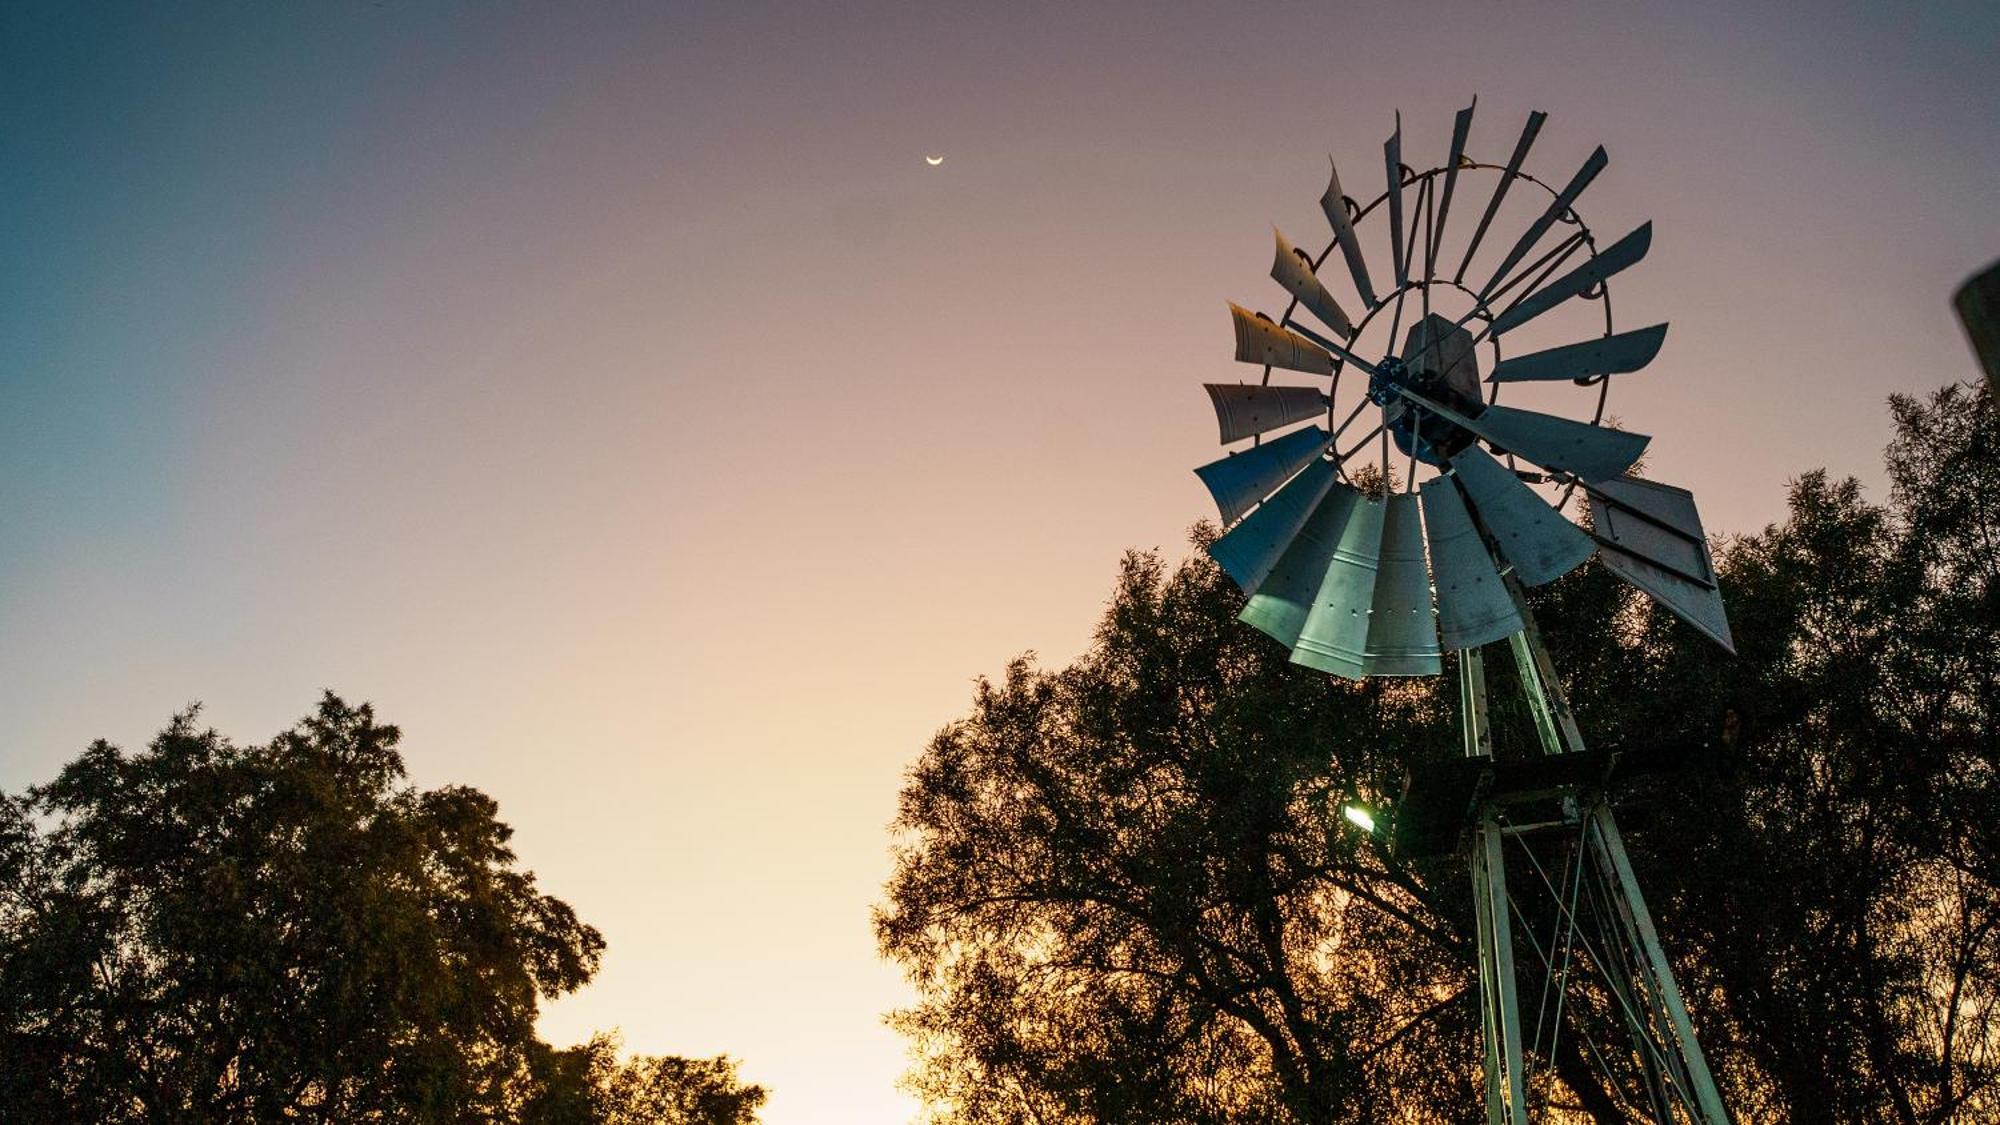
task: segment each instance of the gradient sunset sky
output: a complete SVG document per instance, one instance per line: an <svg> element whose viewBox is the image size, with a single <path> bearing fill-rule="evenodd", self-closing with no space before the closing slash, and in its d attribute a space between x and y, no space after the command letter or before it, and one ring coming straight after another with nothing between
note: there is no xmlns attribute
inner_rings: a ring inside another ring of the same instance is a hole
<svg viewBox="0 0 2000 1125"><path fill-rule="evenodd" d="M1652 255L1618 284L1621 324L1673 323L1660 359L1618 386L1620 419L1655 436L1648 472L1696 491L1711 531L1751 531L1781 516L1786 479L1819 465L1879 485L1887 396L1974 376L1949 292L2000 252L2000 16L1994 3L1785 6L1667 4L661 5L657 4L6 4L0 25L0 790L46 780L96 736L136 748L191 700L239 741L264 741L331 688L401 725L415 782L471 784L497 797L524 863L609 938L603 974L542 1019L557 1044L617 1026L635 1051L738 1056L778 1125L906 1120L903 1047L879 1019L908 995L869 934L901 771L968 702L972 680L1026 649L1063 662L1083 648L1126 547L1186 553L1186 528L1214 512L1191 467L1219 455L1203 381L1237 381L1225 300L1281 311L1268 275L1272 223L1318 249L1327 153L1365 175L1401 109L1407 163L1441 163L1454 110L1479 96L1470 153L1503 162L1528 110L1550 112L1529 168L1560 181L1600 142L1612 159L1581 207L1603 233L1655 221Z"/></svg>

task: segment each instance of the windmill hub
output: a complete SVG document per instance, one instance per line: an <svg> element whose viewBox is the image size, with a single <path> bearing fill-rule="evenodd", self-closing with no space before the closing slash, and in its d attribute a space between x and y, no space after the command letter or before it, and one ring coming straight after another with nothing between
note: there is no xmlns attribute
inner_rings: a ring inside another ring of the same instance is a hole
<svg viewBox="0 0 2000 1125"><path fill-rule="evenodd" d="M1467 391L1462 385L1466 380L1434 363L1414 363L1392 356L1381 360L1369 381L1368 398L1383 409L1384 424L1400 451L1435 467L1476 440L1475 434L1434 412L1405 400L1398 388L1406 389L1428 400L1474 418L1485 409L1476 389L1476 367L1472 376L1473 390Z"/></svg>
<svg viewBox="0 0 2000 1125"><path fill-rule="evenodd" d="M1400 403L1401 399L1396 387L1408 387L1413 390L1417 389L1410 373L1401 360L1393 356L1388 356L1379 361L1376 372L1370 377L1368 394L1371 400L1380 406L1387 407Z"/></svg>

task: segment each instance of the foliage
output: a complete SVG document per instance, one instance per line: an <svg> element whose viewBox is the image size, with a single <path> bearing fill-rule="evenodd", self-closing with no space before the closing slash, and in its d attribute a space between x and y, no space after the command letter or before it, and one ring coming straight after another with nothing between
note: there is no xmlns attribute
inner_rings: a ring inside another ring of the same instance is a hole
<svg viewBox="0 0 2000 1125"><path fill-rule="evenodd" d="M921 1002L894 1017L918 1059L909 1081L941 1122L1479 1120L1477 1018L1463 865L1403 863L1337 817L1342 800L1392 801L1408 764L1458 751L1452 679L1348 685L1290 666L1281 647L1233 621L1242 598L1203 556L1170 569L1154 554L1132 554L1088 653L1061 670L1016 660L1000 682L979 682L971 714L941 731L908 774L897 820L897 861L876 920L881 947L916 983ZM1924 402L1895 399L1889 504L1869 505L1856 483L1811 472L1794 483L1788 520L1728 546L1719 559L1739 654L1734 660L1595 566L1537 593L1534 607L1593 743L1639 751L1667 742L1685 768L1623 794L1633 854L1726 1096L1745 1120L1934 1122L2000 1116L2000 759L1992 723L2000 666L2000 428L1988 392L1950 387ZM1570 1038L1551 1065L1573 1114L1619 1120L1617 1091L1601 1088ZM1495 707L1502 752L1532 744L1525 714ZM1487 660L1496 704L1509 697L1504 660Z"/></svg>
<svg viewBox="0 0 2000 1125"><path fill-rule="evenodd" d="M520 1118L541 1125L753 1125L767 1094L761 1087L741 1084L734 1061L725 1056L708 1059L643 1056L620 1062L617 1038L602 1034L566 1051L537 1046L530 1055L530 1092Z"/></svg>
<svg viewBox="0 0 2000 1125"><path fill-rule="evenodd" d="M0 799L0 1099L7 1121L246 1122L292 1117L331 1121L540 1121L549 1059L560 1056L534 1038L536 1002L578 989L598 968L602 937L518 867L493 800L467 787L420 790L405 784L398 729L328 693L312 716L264 746L238 746L183 712L138 755L97 742L49 784ZM612 1065L607 1040L582 1047L604 1068L624 1116L561 1117L578 1121L746 1122L762 1091L741 1091L737 1103L703 1101L735 1088L730 1064L664 1059ZM685 1077L692 1101L671 1110Z"/></svg>

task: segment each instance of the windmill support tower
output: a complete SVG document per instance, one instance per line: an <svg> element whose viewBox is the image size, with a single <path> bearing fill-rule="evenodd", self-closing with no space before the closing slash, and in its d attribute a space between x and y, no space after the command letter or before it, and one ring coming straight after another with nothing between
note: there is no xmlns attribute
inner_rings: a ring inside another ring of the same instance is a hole
<svg viewBox="0 0 2000 1125"><path fill-rule="evenodd" d="M1524 602L1525 630L1510 638L1520 681L1535 721L1544 769L1503 778L1489 769L1474 772L1474 796L1461 810L1475 906L1488 1122L1523 1123L1530 1120L1532 1059L1552 1057L1558 1049L1569 974L1594 968L1628 1037L1645 1102L1629 1107L1660 1121L1684 1120L1722 1125L1729 1121L1632 868L1604 788L1610 770L1604 757L1588 754ZM1520 893L1510 888L1523 882L1550 907L1546 936L1522 928L1545 986L1530 1025L1516 988L1516 917ZM1458 653L1468 762L1484 767L1494 760L1484 710L1484 668L1478 649ZM1615 1063L1587 1040L1585 1052L1616 1088Z"/></svg>
<svg viewBox="0 0 2000 1125"><path fill-rule="evenodd" d="M1316 257L1277 234L1272 276L1293 298L1278 319L1231 304L1238 360L1263 366L1258 384L1209 384L1223 443L1253 444L1196 470L1215 498L1227 529L1207 550L1248 595L1241 619L1285 644L1293 662L1346 678L1438 675L1455 654L1464 757L1415 770L1394 811L1393 847L1404 856L1463 855L1471 883L1481 997L1485 1115L1493 1125L1523 1125L1551 1114L1558 1059L1588 1067L1622 1114L1656 1121L1726 1125L1729 1120L1608 801L1621 756L1587 748L1523 589L1553 581L1593 558L1727 649L1733 644L1692 494L1631 473L1651 438L1605 425L1611 383L1648 365L1662 346L1666 324L1621 332L1613 324L1608 280L1646 256L1650 223L1600 249L1574 203L1608 162L1600 147L1560 189L1522 170L1546 115L1531 113L1505 164L1479 162L1467 154L1473 106L1456 115L1446 163L1420 173L1403 164L1401 118L1384 148L1385 191L1364 206L1344 192L1337 168L1320 203L1333 237ZM1496 747L1488 717L1485 647L1507 641L1536 734L1533 747ZM1592 403L1588 421L1499 403L1503 388L1580 389ZM1451 203L1477 178L1493 182L1482 213L1463 244L1446 242ZM1352 315L1321 272L1337 249L1352 283ZM1501 343L1580 330L1584 340L1505 355ZM1372 215L1388 226L1388 270L1371 255L1362 233ZM1330 388L1271 382L1274 370L1330 379ZM1527 228L1504 249L1486 235L1519 217ZM1380 423L1358 438L1347 436L1373 405ZM1468 271L1498 256L1486 282L1467 283ZM1565 518L1570 505L1589 510L1586 528Z"/></svg>

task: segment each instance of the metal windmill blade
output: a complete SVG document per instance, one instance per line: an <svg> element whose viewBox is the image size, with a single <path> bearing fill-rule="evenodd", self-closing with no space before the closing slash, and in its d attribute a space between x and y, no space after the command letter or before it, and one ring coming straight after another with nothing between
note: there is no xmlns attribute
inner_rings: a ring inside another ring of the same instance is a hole
<svg viewBox="0 0 2000 1125"><path fill-rule="evenodd" d="M1425 268L1427 277L1434 273L1436 257L1447 229L1446 223L1459 172L1465 161L1465 149L1476 104L1476 97L1473 104L1458 112L1454 121L1450 149L1444 169L1444 180L1432 217L1432 230L1426 244Z"/></svg>
<svg viewBox="0 0 2000 1125"><path fill-rule="evenodd" d="M1532 294L1512 304L1493 321L1492 330L1496 336L1515 328L1573 298L1584 294L1597 287L1610 277L1641 260L1650 248L1652 229L1648 222L1559 279L1548 283Z"/></svg>
<svg viewBox="0 0 2000 1125"><path fill-rule="evenodd" d="M1381 547L1363 652L1362 675L1421 676L1438 674L1442 668L1442 652L1431 599L1419 498L1408 492L1387 497L1380 540Z"/></svg>
<svg viewBox="0 0 2000 1125"><path fill-rule="evenodd" d="M1522 631L1522 618L1492 562L1492 558L1458 488L1446 477L1437 477L1422 485L1421 497L1433 575L1433 582L1443 646L1456 650L1474 649Z"/></svg>
<svg viewBox="0 0 2000 1125"><path fill-rule="evenodd" d="M1594 536L1603 564L1731 653L1735 650L1709 549L1691 493L1667 484L1622 476L1590 485L1587 491Z"/></svg>
<svg viewBox="0 0 2000 1125"><path fill-rule="evenodd" d="M1312 426L1205 465L1195 470L1216 500L1224 522L1234 522L1326 450L1329 439L1324 430Z"/></svg>
<svg viewBox="0 0 2000 1125"><path fill-rule="evenodd" d="M1222 444L1227 444L1324 415L1329 397L1317 389L1306 387L1229 384L1205 384L1216 411Z"/></svg>
<svg viewBox="0 0 2000 1125"><path fill-rule="evenodd" d="M1347 210L1347 198L1342 191L1337 168L1329 156L1329 183L1320 201L1323 212L1328 219L1344 259L1348 266L1363 304L1372 308L1378 304L1361 249Z"/></svg>
<svg viewBox="0 0 2000 1125"><path fill-rule="evenodd" d="M1343 338L1351 337L1354 331L1351 318L1319 279L1308 256L1274 228L1276 248L1271 277L1293 293L1294 297L1324 323Z"/></svg>

